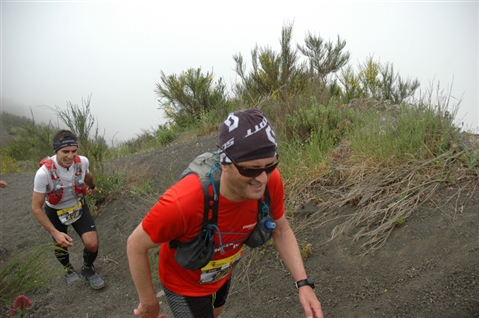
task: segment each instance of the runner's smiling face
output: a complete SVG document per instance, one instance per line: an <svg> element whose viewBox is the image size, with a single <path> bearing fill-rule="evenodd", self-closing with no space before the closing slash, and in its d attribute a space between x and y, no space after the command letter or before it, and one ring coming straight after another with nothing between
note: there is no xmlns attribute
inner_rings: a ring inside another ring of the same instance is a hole
<svg viewBox="0 0 479 318"><path fill-rule="evenodd" d="M221 194L229 200L238 202L246 200L259 200L263 195L271 174L268 174L264 171L259 175L255 177L246 177L239 173L238 169L236 168L235 164L223 164L222 166L223 172L221 177L220 188ZM276 157L246 161L238 163L239 166L252 169L261 169L272 165L277 161L277 157Z"/></svg>
<svg viewBox="0 0 479 318"><path fill-rule="evenodd" d="M77 155L78 146L68 146L58 150L56 154L56 159L59 165L65 168L69 168L73 163L74 159Z"/></svg>

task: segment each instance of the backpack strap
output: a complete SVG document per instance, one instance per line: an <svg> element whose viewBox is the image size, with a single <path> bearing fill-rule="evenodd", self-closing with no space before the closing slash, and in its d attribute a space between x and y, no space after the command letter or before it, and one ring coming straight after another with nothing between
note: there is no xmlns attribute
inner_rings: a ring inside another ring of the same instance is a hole
<svg viewBox="0 0 479 318"><path fill-rule="evenodd" d="M48 157L46 157L40 161L39 165L45 169L47 173L48 177L48 183L47 192L49 192L56 187L57 184L62 184L57 168L52 158Z"/></svg>
<svg viewBox="0 0 479 318"><path fill-rule="evenodd" d="M82 167L82 163L81 159L79 155L77 155L74 159L73 165L74 171L74 173L75 177L80 176L81 176L82 172L83 172Z"/></svg>
<svg viewBox="0 0 479 318"><path fill-rule="evenodd" d="M264 217L264 214L270 214L269 205L270 207L271 200L270 196L267 185L265 188L264 197L264 201L263 198L262 198L258 200L258 215L260 215ZM261 219L262 217L258 218Z"/></svg>
<svg viewBox="0 0 479 318"><path fill-rule="evenodd" d="M190 164L187 169L183 172L183 176L193 173L198 175L204 195L204 217L202 227L202 229L206 229L210 230L217 224L218 216L219 192L220 186L221 166L219 163L219 155L216 151L215 153L205 153L195 158ZM211 211L211 217L209 216Z"/></svg>
<svg viewBox="0 0 479 318"><path fill-rule="evenodd" d="M218 221L219 197L221 167L218 161L213 160L210 165L209 170L206 174L198 174L199 176L204 196L204 214L202 226L200 231L200 235L206 243L208 240L212 240L215 230L219 232L217 226Z"/></svg>
<svg viewBox="0 0 479 318"><path fill-rule="evenodd" d="M201 182L204 195L204 216L202 228L210 228L210 225L214 225L216 226L218 219L219 195L219 186L220 180L212 180L210 181L203 181ZM210 185L213 192L212 194L210 190ZM211 219L210 216L210 211L211 213Z"/></svg>
<svg viewBox="0 0 479 318"><path fill-rule="evenodd" d="M219 193L220 178L221 172L221 167L218 160L218 153L204 153L193 160L182 174L182 178L193 173L197 175L201 184L204 200L204 216L199 235L205 242L212 239L214 232L217 228L218 215ZM179 241L175 240L169 241L169 246L173 248L177 247Z"/></svg>

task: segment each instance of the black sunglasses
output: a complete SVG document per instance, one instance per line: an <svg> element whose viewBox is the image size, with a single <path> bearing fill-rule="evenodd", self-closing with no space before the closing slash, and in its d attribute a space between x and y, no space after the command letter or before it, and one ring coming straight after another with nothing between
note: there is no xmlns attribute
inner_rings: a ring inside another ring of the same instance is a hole
<svg viewBox="0 0 479 318"><path fill-rule="evenodd" d="M264 172L269 175L270 174L276 169L278 165L280 160L278 155L277 154L276 159L271 165L264 167L266 168L249 168L242 166L238 165L224 150L223 151L226 155L232 162L238 171L241 175L247 177L252 178L256 177L260 175Z"/></svg>

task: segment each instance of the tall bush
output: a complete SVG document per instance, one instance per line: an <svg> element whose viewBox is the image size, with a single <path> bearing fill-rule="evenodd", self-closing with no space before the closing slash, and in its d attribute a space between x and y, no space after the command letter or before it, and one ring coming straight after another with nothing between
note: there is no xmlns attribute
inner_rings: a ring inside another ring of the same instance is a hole
<svg viewBox="0 0 479 318"><path fill-rule="evenodd" d="M277 101L285 102L304 91L310 84L317 85L324 85L329 75L335 73L349 61L350 54L344 51L346 42L338 38L336 43L326 42L318 35L308 33L305 38L305 46L292 47L293 24L283 26L280 41L280 52L275 52L272 48L256 46L251 53L252 70L247 72L243 56L239 53L233 56L236 64L235 70L242 81L234 87L235 92L238 98L245 100L248 105L253 105L259 102L263 97L271 97Z"/></svg>
<svg viewBox="0 0 479 318"><path fill-rule="evenodd" d="M393 104L397 105L407 100L414 95L415 91L419 88L420 84L418 80L406 79L394 72L394 68L392 63L381 64L379 61L375 61L373 57L369 56L363 64L359 65L357 74L351 66L344 68L338 78L339 81L342 85L342 97L346 103L355 98L361 98L370 97L382 101L388 100Z"/></svg>
<svg viewBox="0 0 479 318"><path fill-rule="evenodd" d="M76 105L71 102L67 102L66 109L63 110L57 106L55 108L56 113L62 122L73 132L77 135L79 142L79 153L90 158L91 162L92 168L102 167L102 160L107 149L107 145L103 135L100 134L98 124L92 133L93 126L95 125L95 119L90 109L91 95L86 99L82 99L82 106Z"/></svg>
<svg viewBox="0 0 479 318"><path fill-rule="evenodd" d="M191 68L186 71L178 75L174 74L170 75L161 72L161 82L156 84L155 92L159 98L160 105L160 109L164 110L165 115L169 122L183 128L195 123L201 117L201 113L210 111L223 105L226 100L226 87L221 78L215 83L213 72L202 73L201 68L195 69Z"/></svg>

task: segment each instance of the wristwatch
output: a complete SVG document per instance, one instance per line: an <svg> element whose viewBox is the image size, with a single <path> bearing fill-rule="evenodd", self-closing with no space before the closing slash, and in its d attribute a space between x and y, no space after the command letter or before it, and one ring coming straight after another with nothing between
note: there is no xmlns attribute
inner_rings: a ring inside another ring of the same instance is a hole
<svg viewBox="0 0 479 318"><path fill-rule="evenodd" d="M297 289L298 289L303 286L310 286L313 290L315 287L314 282L312 278L313 277L308 276L307 279L301 280L296 282L295 284Z"/></svg>

